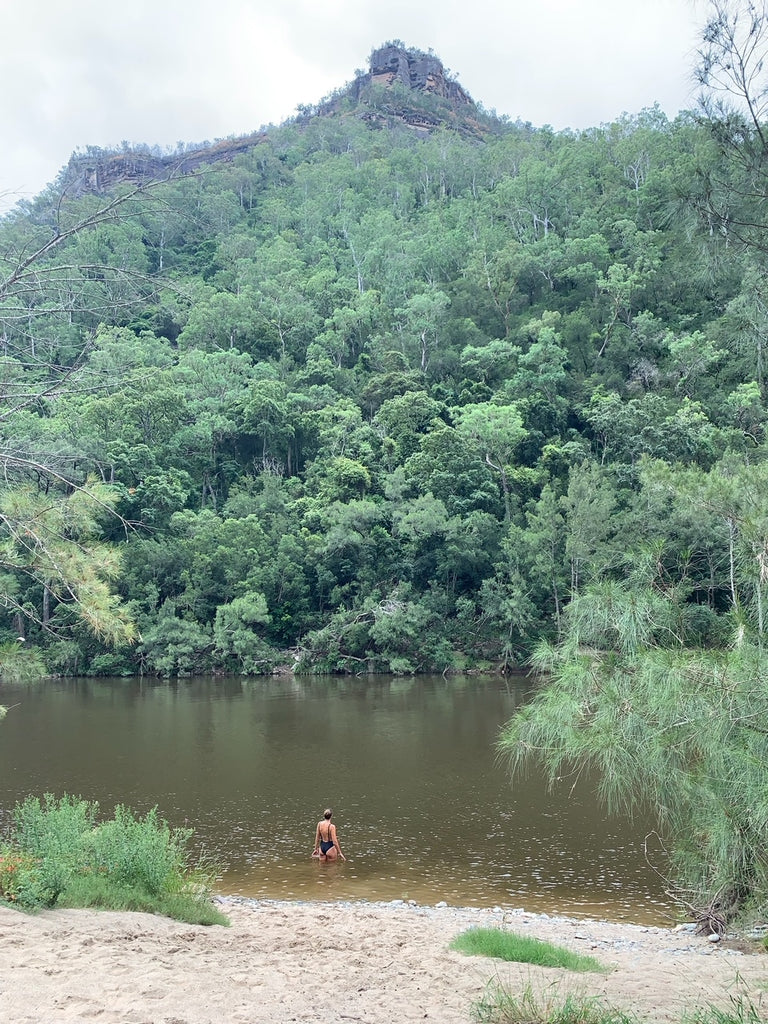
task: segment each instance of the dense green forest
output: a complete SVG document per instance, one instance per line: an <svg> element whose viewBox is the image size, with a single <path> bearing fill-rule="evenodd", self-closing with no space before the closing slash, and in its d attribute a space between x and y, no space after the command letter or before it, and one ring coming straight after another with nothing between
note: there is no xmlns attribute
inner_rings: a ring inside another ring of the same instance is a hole
<svg viewBox="0 0 768 1024"><path fill-rule="evenodd" d="M766 717L764 645L768 621L768 295L764 214L768 189L761 58L766 37L765 5L714 0L700 55L701 105L670 120L656 106L583 132L559 132L490 115L469 101L360 78L318 108L262 133L234 155L184 169L181 157L153 180L127 173L143 154L81 153L48 190L0 220L1 426L0 541L1 653L5 672L174 675L215 671L428 672L521 666L532 656L553 683L510 724L504 743L516 760L541 750L554 777L573 765L597 766L609 798L652 800L678 840L680 864L695 894L727 908L766 886ZM84 158L122 174L107 191L84 188Z"/></svg>
<svg viewBox="0 0 768 1024"><path fill-rule="evenodd" d="M699 114L668 120L656 107L589 131L557 133L473 111L474 133L466 133L446 100L373 86L353 101L342 89L332 108L272 129L247 153L158 184L117 184L113 194L69 196L67 176L1 221L0 249L10 270L2 292L2 586L6 640L23 635L55 673L266 672L286 662L304 670L414 672L521 663L541 636L557 637L569 602L593 582L637 576L688 606L686 641L720 645L740 622L761 635L766 578L763 515L766 298L761 251L736 244L714 206L736 174ZM363 112L424 107L440 125L420 135L393 112L372 125Z"/></svg>

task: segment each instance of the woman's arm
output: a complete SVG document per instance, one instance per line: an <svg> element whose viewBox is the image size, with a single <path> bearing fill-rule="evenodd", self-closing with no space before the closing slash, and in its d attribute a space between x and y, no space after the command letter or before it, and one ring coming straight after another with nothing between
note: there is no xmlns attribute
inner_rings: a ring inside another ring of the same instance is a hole
<svg viewBox="0 0 768 1024"><path fill-rule="evenodd" d="M317 853L319 851L320 837L320 828L318 823L316 830L315 840L313 853Z"/></svg>
<svg viewBox="0 0 768 1024"><path fill-rule="evenodd" d="M336 830L335 825L331 825L331 837L341 860L345 861L346 859L341 850L338 839Z"/></svg>

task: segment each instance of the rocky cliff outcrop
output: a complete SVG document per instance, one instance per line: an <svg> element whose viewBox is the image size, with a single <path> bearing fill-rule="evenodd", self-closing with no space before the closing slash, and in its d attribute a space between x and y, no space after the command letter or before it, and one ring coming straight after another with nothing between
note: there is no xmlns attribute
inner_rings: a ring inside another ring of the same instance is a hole
<svg viewBox="0 0 768 1024"><path fill-rule="evenodd" d="M304 108L296 123L302 125L314 118L336 116L342 113L359 117L377 128L400 122L423 136L443 127L449 127L465 135L478 137L485 133L477 118L478 108L467 92L453 79L449 77L442 63L434 54L406 48L401 43L389 43L372 52L367 73L359 75L353 82L313 109ZM230 160L269 139L268 132L262 131L244 136L218 141L180 155L155 155L142 148L113 154L101 151L73 155L65 173L66 186L69 194L99 193L108 191L119 184L134 183L193 173L204 166Z"/></svg>
<svg viewBox="0 0 768 1024"><path fill-rule="evenodd" d="M423 136L445 126L467 136L481 137L486 131L480 124L478 107L467 92L446 71L441 61L434 54L406 48L399 42L385 44L371 53L368 73L358 75L354 82L318 108L317 112L321 117L340 112L351 103L356 114L373 125L383 126L400 122Z"/></svg>
<svg viewBox="0 0 768 1024"><path fill-rule="evenodd" d="M368 79L373 83L389 85L398 83L411 90L432 94L448 100L452 106L474 108L474 104L471 98L455 80L449 79L441 62L435 55L418 51L405 49L396 44L389 44L371 53Z"/></svg>
<svg viewBox="0 0 768 1024"><path fill-rule="evenodd" d="M207 165L231 161L237 156L248 151L268 138L267 133L263 131L232 139L227 139L180 154L157 156L139 149L113 154L105 152L90 153L85 155L75 154L71 157L66 172L66 186L69 194L99 193L108 191L120 183L138 183L190 174Z"/></svg>

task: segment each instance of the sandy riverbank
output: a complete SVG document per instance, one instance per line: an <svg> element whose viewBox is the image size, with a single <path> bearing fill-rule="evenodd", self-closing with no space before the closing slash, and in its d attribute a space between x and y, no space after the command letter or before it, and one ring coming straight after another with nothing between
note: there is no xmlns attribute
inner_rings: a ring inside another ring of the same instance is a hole
<svg viewBox="0 0 768 1024"><path fill-rule="evenodd" d="M361 903L353 904L224 901L223 908L231 920L231 928L190 926L143 914L59 910L28 916L0 907L0 1019L6 1024L60 1024L95 1020L104 1024L284 1024L336 1020L383 1024L428 1020L444 1024L468 1024L472 1004L495 979L520 993L527 984L564 994L570 990L597 995L656 1021L679 1021L682 1009L710 1002L727 1005L730 994L747 993L757 1005L768 980L768 955L742 953L685 932L525 913ZM593 955L611 969L606 975L587 975L504 963L450 952L447 944L460 930L475 925L501 925Z"/></svg>

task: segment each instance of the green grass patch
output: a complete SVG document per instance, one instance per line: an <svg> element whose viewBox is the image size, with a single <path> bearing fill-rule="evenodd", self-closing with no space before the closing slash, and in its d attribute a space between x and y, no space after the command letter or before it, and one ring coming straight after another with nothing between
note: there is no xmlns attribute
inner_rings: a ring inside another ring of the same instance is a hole
<svg viewBox="0 0 768 1024"><path fill-rule="evenodd" d="M764 1024L765 1020L749 998L742 995L731 996L727 1007L721 1008L710 1005L698 1009L684 1016L684 1024Z"/></svg>
<svg viewBox="0 0 768 1024"><path fill-rule="evenodd" d="M582 972L603 972L607 969L592 957L583 955L545 941L496 928L486 928L476 927L460 933L451 943L449 948L472 955L479 955L544 967L553 967Z"/></svg>
<svg viewBox="0 0 768 1024"><path fill-rule="evenodd" d="M209 901L201 900L193 894L182 893L150 894L142 886L117 883L105 876L91 876L75 877L56 902L57 907L100 909L118 911L136 911L156 914L193 924L229 926L229 919Z"/></svg>
<svg viewBox="0 0 768 1024"><path fill-rule="evenodd" d="M8 843L0 849L0 899L23 910L59 906L145 911L192 923L225 925L227 918L212 905L211 899L216 870L200 858L193 864L187 851L192 829L173 829L152 810L140 818L123 805L117 805L112 819L99 821L98 804L66 795L59 800L47 793L42 799L29 797L14 809L14 827Z"/></svg>
<svg viewBox="0 0 768 1024"><path fill-rule="evenodd" d="M497 978L487 984L484 995L472 1005L472 1017L479 1024L647 1024L648 1017L608 1004L600 995L590 996L583 993L571 993L561 996L556 984L547 986L543 991L535 991L530 983L519 993L513 992ZM765 1024L766 1019L747 995L740 993L731 996L725 1007L708 1004L682 1014L679 1024Z"/></svg>
<svg viewBox="0 0 768 1024"><path fill-rule="evenodd" d="M601 998L569 994L560 1002L550 993L546 996L536 995L529 986L519 995L513 995L500 984L490 986L486 993L473 1007L473 1017L480 1024L638 1024L637 1018L604 1002Z"/></svg>

